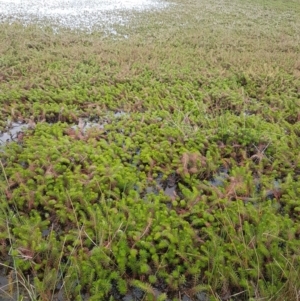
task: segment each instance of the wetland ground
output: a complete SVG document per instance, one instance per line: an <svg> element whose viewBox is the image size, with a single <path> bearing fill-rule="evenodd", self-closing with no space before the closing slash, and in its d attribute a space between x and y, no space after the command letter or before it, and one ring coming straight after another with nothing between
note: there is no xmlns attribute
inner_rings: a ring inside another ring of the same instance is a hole
<svg viewBox="0 0 300 301"><path fill-rule="evenodd" d="M33 23L4 17L1 10L0 37L0 129L2 134L0 146L0 298L4 300L78 300L143 301L277 300L296 301L300 299L300 150L300 1L242 0L174 1L165 1L162 9L131 10L125 24L114 22L106 28L53 27L53 20L34 18Z"/></svg>
<svg viewBox="0 0 300 301"><path fill-rule="evenodd" d="M116 24L127 27L126 25L130 19L134 18L135 12L141 12L149 10L154 11L160 10L166 7L170 3L165 1L149 0L126 0L122 1L110 0L101 1L69 0L53 0L36 2L31 0L3 0L0 4L0 21L12 23L18 21L25 25L35 23L42 26L46 23L57 30L61 28L68 28L86 31L102 31L111 32L117 34L114 28Z"/></svg>

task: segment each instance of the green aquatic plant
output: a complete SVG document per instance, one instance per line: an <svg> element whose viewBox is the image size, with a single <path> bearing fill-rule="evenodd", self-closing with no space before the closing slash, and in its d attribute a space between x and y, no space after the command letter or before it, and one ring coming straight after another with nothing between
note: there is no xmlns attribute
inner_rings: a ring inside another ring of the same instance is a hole
<svg viewBox="0 0 300 301"><path fill-rule="evenodd" d="M0 120L24 121L33 125L31 130L24 131L22 140L1 145L0 192L0 255L9 271L10 284L15 281L19 287L16 293L20 299L28 295L31 300L54 300L60 296L64 300L121 300L137 292L146 300L212 299L253 300L264 299L281 300L296 300L299 289L299 158L299 79L297 35L299 4L267 1L268 8L257 0L250 5L244 1L228 3L192 1L188 4L175 0L165 11L136 13L127 39L103 37L99 32L85 34L61 29L54 33L51 28L23 27L19 24L1 24ZM83 117L93 128L77 124ZM212 30L211 19L215 20Z"/></svg>

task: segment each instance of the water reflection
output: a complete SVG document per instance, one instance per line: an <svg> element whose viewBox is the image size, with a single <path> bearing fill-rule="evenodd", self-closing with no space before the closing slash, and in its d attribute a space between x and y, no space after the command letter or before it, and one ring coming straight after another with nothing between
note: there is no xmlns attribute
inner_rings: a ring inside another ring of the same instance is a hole
<svg viewBox="0 0 300 301"><path fill-rule="evenodd" d="M114 0L45 0L40 1L32 0L0 0L0 21L15 21L17 20L27 24L33 21L36 22L42 22L49 21L58 25L71 28L91 29L96 27L106 27L113 24L125 24L130 18L129 11L142 11L152 9L159 9L164 8L167 4L166 2L157 0L124 0L120 1Z"/></svg>
<svg viewBox="0 0 300 301"><path fill-rule="evenodd" d="M29 126L28 124L18 123L14 123L14 122L10 124L9 129L5 132L0 132L0 146L5 144L8 142L13 141L17 141L23 133L22 130L29 128Z"/></svg>

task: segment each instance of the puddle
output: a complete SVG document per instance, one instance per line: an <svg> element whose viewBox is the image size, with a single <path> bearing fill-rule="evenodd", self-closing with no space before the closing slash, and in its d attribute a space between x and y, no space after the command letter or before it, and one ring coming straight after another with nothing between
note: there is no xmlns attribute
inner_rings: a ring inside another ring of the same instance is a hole
<svg viewBox="0 0 300 301"><path fill-rule="evenodd" d="M0 300L11 300L7 291L9 290L9 286L7 276L6 276L1 273L0 276Z"/></svg>
<svg viewBox="0 0 300 301"><path fill-rule="evenodd" d="M176 194L176 190L177 186L175 185L171 187L167 186L164 190L164 192L167 196L174 197Z"/></svg>
<svg viewBox="0 0 300 301"><path fill-rule="evenodd" d="M156 195L158 195L160 191L163 191L165 195L169 196L171 198L175 198L177 194L176 191L178 187L177 184L176 179L176 175L174 174L169 175L169 177L164 181L162 180L163 174L159 174L159 175L155 180L155 181L154 185L149 186L145 189L146 195L152 193L153 193Z"/></svg>
<svg viewBox="0 0 300 301"><path fill-rule="evenodd" d="M12 279L15 277L12 272L8 273L11 275L6 275L6 268L2 267L1 266L0 273L0 300L3 301L11 301L19 299L16 293L14 282L16 280Z"/></svg>
<svg viewBox="0 0 300 301"><path fill-rule="evenodd" d="M103 129L107 122L104 122L100 124L96 122L92 122L88 121L88 119L79 118L79 120L78 124L71 126L72 129L76 130L78 129L83 132L87 132L85 131L92 128L99 129Z"/></svg>
<svg viewBox="0 0 300 301"><path fill-rule="evenodd" d="M213 179L209 181L209 184L215 187L219 187L224 185L224 184L227 180L229 176L228 173L228 169L224 168L220 168L220 169L218 173Z"/></svg>
<svg viewBox="0 0 300 301"><path fill-rule="evenodd" d="M130 292L125 295L124 297L120 298L116 298L117 300L124 301L140 301L145 300L146 293L144 291L137 287L133 287L130 291ZM154 299L155 300L157 300L162 293L163 295L163 290L153 287ZM167 299L167 301L171 300L169 299Z"/></svg>
<svg viewBox="0 0 300 301"><path fill-rule="evenodd" d="M160 9L165 8L169 3L157 0L124 0L120 1L114 0L44 0L37 1L33 0L0 0L0 22L8 22L19 21L24 24L35 23L42 24L49 23L55 26L60 26L73 29L81 29L90 31L94 29L105 28L112 32L114 31L113 24L125 25L131 17L130 12Z"/></svg>
<svg viewBox="0 0 300 301"><path fill-rule="evenodd" d="M280 197L281 193L281 185L280 181L276 180L273 181L273 186L270 190L266 191L266 193L265 195L267 200L271 200L278 199Z"/></svg>
<svg viewBox="0 0 300 301"><path fill-rule="evenodd" d="M79 118L78 123L78 124L71 126L71 129L77 130L78 128L81 132L85 133L88 129L104 129L105 125L109 123L108 120L110 120L110 117L117 119L121 118L129 114L123 111L122 111L111 114L113 115L109 114L103 118L98 120L92 121L90 119L86 118Z"/></svg>
<svg viewBox="0 0 300 301"><path fill-rule="evenodd" d="M36 125L32 120L31 123L25 124L26 123L9 122L8 129L4 132L0 132L0 147L12 141L17 142L22 140L24 132L28 129L33 129ZM122 111L114 113L108 113L103 119L94 121L90 121L90 119L86 118L79 118L78 124L72 125L71 129L75 130L79 129L83 134L87 130L92 128L99 129L103 129L110 119L111 117L117 119L121 118L129 114L125 112ZM51 122L47 124L52 124Z"/></svg>
<svg viewBox="0 0 300 301"><path fill-rule="evenodd" d="M265 186L265 191L262 191L262 185L260 177L253 175L253 182L254 188L253 190L257 196L263 193L265 199L268 200L272 200L276 199L277 200L279 199L282 193L281 185L281 181L274 179L268 190ZM209 181L208 182L210 186L218 188L219 187L224 187L224 186L230 177L230 172L227 168L221 167L216 175ZM247 202L247 198L243 198ZM257 199L254 196L253 200Z"/></svg>
<svg viewBox="0 0 300 301"><path fill-rule="evenodd" d="M8 131L4 132L0 132L0 146L12 141L17 141L21 139L22 139L23 130L25 130L29 128L30 127L29 124L19 123L14 123L14 122L10 124Z"/></svg>

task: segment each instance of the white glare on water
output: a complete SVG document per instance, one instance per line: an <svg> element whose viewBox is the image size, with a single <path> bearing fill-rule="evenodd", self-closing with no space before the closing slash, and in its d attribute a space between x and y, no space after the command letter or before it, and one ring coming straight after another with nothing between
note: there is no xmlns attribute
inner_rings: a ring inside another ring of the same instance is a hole
<svg viewBox="0 0 300 301"><path fill-rule="evenodd" d="M123 12L136 11L142 11L152 9L160 9L165 7L167 3L162 0L123 0L119 1L115 0L33 0L0 0L0 21L20 21L25 24L33 22L43 22L47 21L57 25L72 28L90 29L100 27L107 27L113 24L125 24L130 15Z"/></svg>

